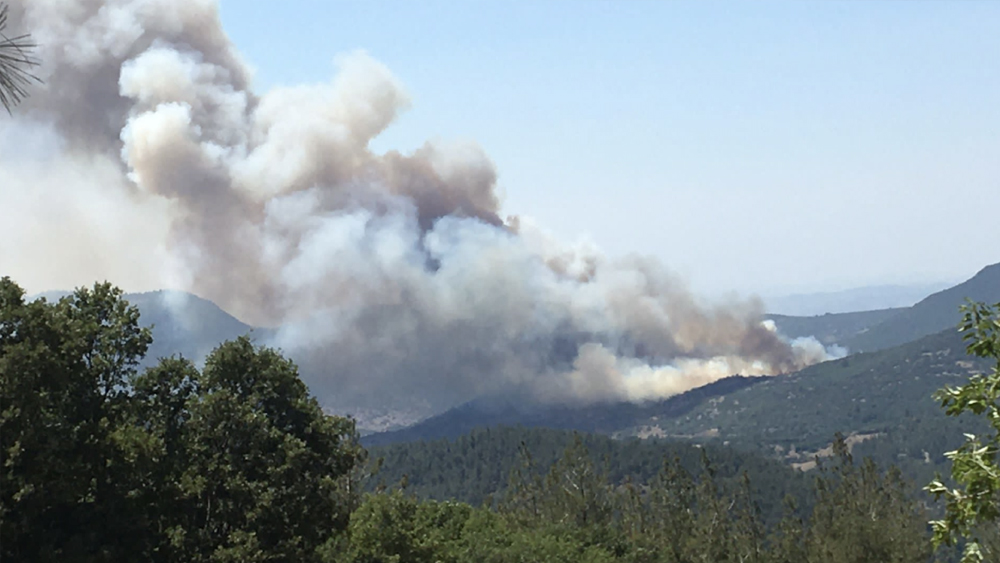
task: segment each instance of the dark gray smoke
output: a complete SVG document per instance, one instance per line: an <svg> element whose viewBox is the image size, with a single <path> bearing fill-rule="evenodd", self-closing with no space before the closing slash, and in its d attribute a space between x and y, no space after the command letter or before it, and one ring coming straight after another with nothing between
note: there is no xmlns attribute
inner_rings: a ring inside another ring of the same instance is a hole
<svg viewBox="0 0 1000 563"><path fill-rule="evenodd" d="M44 85L0 135L0 165L4 226L0 226L0 252L5 266L27 283L53 285L109 278L117 283L185 289L212 300L248 322L281 327L274 342L299 359L314 391L330 407L389 406L434 411L487 392L520 389L548 401L642 400L668 396L734 373L769 374L791 371L828 356L813 339L789 343L760 321L761 307L755 300L705 307L656 262L634 258L613 261L587 246L558 244L526 218L501 220L494 163L475 145L443 146L429 143L410 154L371 152L368 145L408 106L408 97L390 71L361 51L340 57L338 73L330 83L278 88L259 95L251 91L251 73L221 28L216 2L207 0L14 0L12 19L24 21L38 39Z"/></svg>

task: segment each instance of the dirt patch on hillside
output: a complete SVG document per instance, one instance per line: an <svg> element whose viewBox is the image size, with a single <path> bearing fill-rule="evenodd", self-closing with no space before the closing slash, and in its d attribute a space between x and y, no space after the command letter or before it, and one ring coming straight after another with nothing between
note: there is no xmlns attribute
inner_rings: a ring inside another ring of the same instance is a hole
<svg viewBox="0 0 1000 563"><path fill-rule="evenodd" d="M826 447L814 452L798 452L793 448L785 457L790 460L792 467L801 471L808 471L817 468L817 458L826 458L834 455L832 442ZM882 433L852 433L844 438L849 453L852 453L854 446L868 440L882 436Z"/></svg>

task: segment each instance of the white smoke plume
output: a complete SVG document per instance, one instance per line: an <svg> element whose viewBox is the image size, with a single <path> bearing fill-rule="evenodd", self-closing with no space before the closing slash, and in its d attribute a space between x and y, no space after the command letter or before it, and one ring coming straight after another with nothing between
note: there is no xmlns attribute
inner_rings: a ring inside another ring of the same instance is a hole
<svg viewBox="0 0 1000 563"><path fill-rule="evenodd" d="M408 107L408 95L388 69L361 51L338 58L339 71L329 83L277 88L259 95L251 89L251 72L222 29L214 0L13 0L11 18L35 34L45 82L0 130L0 265L25 285L67 286L107 278L129 289L163 287L188 290L211 300L246 321L279 328L273 342L298 360L314 393L329 407L344 408L421 404L436 411L485 393L520 391L548 401L646 400L666 397L732 374L778 374L828 358L818 341L789 342L760 322L761 305L753 300L706 307L655 261L636 258L609 260L587 244L563 245L525 218L501 219L495 166L479 147L427 144L410 154L372 152L368 145Z"/></svg>

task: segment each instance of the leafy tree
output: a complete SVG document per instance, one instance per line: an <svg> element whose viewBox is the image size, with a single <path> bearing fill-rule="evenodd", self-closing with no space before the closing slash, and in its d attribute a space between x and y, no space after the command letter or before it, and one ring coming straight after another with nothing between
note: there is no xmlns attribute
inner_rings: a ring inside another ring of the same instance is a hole
<svg viewBox="0 0 1000 563"><path fill-rule="evenodd" d="M149 331L138 327L138 311L122 300L120 291L102 283L51 305L43 301L25 302L23 291L8 278L0 279L0 443L2 447L2 485L0 489L0 531L3 554L14 560L114 560L127 551L132 535L116 533L131 530L132 523L123 509L129 502L122 477L129 469L118 431L129 419L128 384L150 341Z"/></svg>
<svg viewBox="0 0 1000 563"><path fill-rule="evenodd" d="M805 523L798 513L798 508L794 498L787 495L784 502L785 508L785 516L775 530L771 538L772 554L772 562L777 563L799 563L808 561L805 540Z"/></svg>
<svg viewBox="0 0 1000 563"><path fill-rule="evenodd" d="M0 559L15 561L173 561L196 562L255 561L320 561L346 525L356 502L346 483L364 455L352 421L325 415L299 378L295 366L272 349L256 347L247 337L223 344L209 356L201 373L187 359L171 358L140 375L135 369L151 341L149 330L139 327L139 311L122 299L120 290L101 283L52 304L42 300L27 302L21 289L5 277L0 282L0 537Z"/></svg>
<svg viewBox="0 0 1000 563"><path fill-rule="evenodd" d="M696 483L693 477L682 465L679 459L675 458L671 461L665 460L661 471L651 485L647 496L648 514L645 519L644 533L650 540L650 548L664 551L667 555L666 561L683 561L687 554L688 543L692 540L695 526L697 499Z"/></svg>
<svg viewBox="0 0 1000 563"><path fill-rule="evenodd" d="M365 500L351 516L348 541L335 560L357 563L430 563L450 561L457 561L466 524L475 510L467 504L448 502L422 501L400 489L387 493L366 495Z"/></svg>
<svg viewBox="0 0 1000 563"><path fill-rule="evenodd" d="M199 392L200 374L187 359L171 358L164 360L135 379L133 384L135 395L142 398L134 404L131 422L120 431L129 450L130 471L128 484L130 496L141 509L131 511L134 516L141 516L140 530L144 537L145 551L153 561L168 561L176 559L176 543L183 538L183 530L178 519L198 509L195 503L186 498L181 479L188 464L191 435L188 426L191 416L189 404Z"/></svg>
<svg viewBox="0 0 1000 563"><path fill-rule="evenodd" d="M754 497L749 476L744 472L740 490L734 500L734 504L736 508L733 539L736 560L746 563L763 563L768 560L767 553L765 546L767 533L760 516L760 508Z"/></svg>
<svg viewBox="0 0 1000 563"><path fill-rule="evenodd" d="M543 485L543 480L530 450L522 440L518 449L518 463L511 471L507 488L499 508L510 516L522 522L532 523L541 518L541 509Z"/></svg>
<svg viewBox="0 0 1000 563"><path fill-rule="evenodd" d="M552 466L544 483L542 499L542 514L550 522L569 525L575 528L585 529L608 525L611 515L611 502L608 490L609 486L607 474L598 470L580 436L576 435L559 460Z"/></svg>
<svg viewBox="0 0 1000 563"><path fill-rule="evenodd" d="M182 500L195 509L181 515L173 530L194 562L200 554L212 554L205 561L246 561L263 558L303 561L315 560L315 549L332 538L334 532L347 527L350 506L343 494L342 483L361 456L352 421L324 415L299 378L294 364L272 349L255 347L247 337L223 344L210 354L187 407L185 464L179 478Z"/></svg>
<svg viewBox="0 0 1000 563"><path fill-rule="evenodd" d="M925 563L932 552L926 536L926 520L920 505L909 495L907 486L898 469L894 467L885 472L881 471L870 458L856 465L842 436L838 434L833 445L834 463L821 465L821 474L817 481L817 501L811 517L807 534L807 547L808 561L819 563Z"/></svg>
<svg viewBox="0 0 1000 563"><path fill-rule="evenodd" d="M4 33L7 25L9 11L6 3L0 3L0 103L8 112L27 95L27 87L31 82L40 80L28 70L39 64L38 60L32 55L35 45L28 34L9 37Z"/></svg>
<svg viewBox="0 0 1000 563"><path fill-rule="evenodd" d="M950 488L938 477L925 488L946 503L944 518L932 522L935 545L951 545L960 537L967 537L962 562L995 560L1000 554L994 546L1000 512L1000 467L997 456L1000 449L1000 340L1000 303L992 305L968 302L963 308L963 320L959 328L967 342L967 352L971 355L997 361L987 373L972 376L965 385L945 387L935 395L948 415L955 416L968 412L987 420L991 428L984 437L966 433L966 441L959 449L946 453L952 464L951 475L958 487ZM993 538L990 542L982 541L984 535Z"/></svg>

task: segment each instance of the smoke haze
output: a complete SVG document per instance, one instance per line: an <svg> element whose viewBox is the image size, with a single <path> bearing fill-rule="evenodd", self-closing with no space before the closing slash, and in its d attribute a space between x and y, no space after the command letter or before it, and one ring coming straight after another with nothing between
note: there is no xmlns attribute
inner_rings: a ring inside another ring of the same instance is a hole
<svg viewBox="0 0 1000 563"><path fill-rule="evenodd" d="M477 145L426 144L410 154L372 152L368 145L409 106L408 95L389 70L362 51L342 55L331 82L253 92L251 72L222 29L214 0L13 0L11 21L23 21L39 44L44 85L0 127L0 265L21 284L37 288L66 287L105 278L128 289L165 287L187 290L211 300L248 323L278 328L272 342L294 357L321 403L338 410L378 407L440 410L485 393L521 391L543 401L580 402L659 399L731 375L781 374L830 357L816 340L787 341L761 321L761 304L753 299L706 306L657 262L640 258L610 259L586 244L561 244L527 218L502 218L495 165Z"/></svg>

